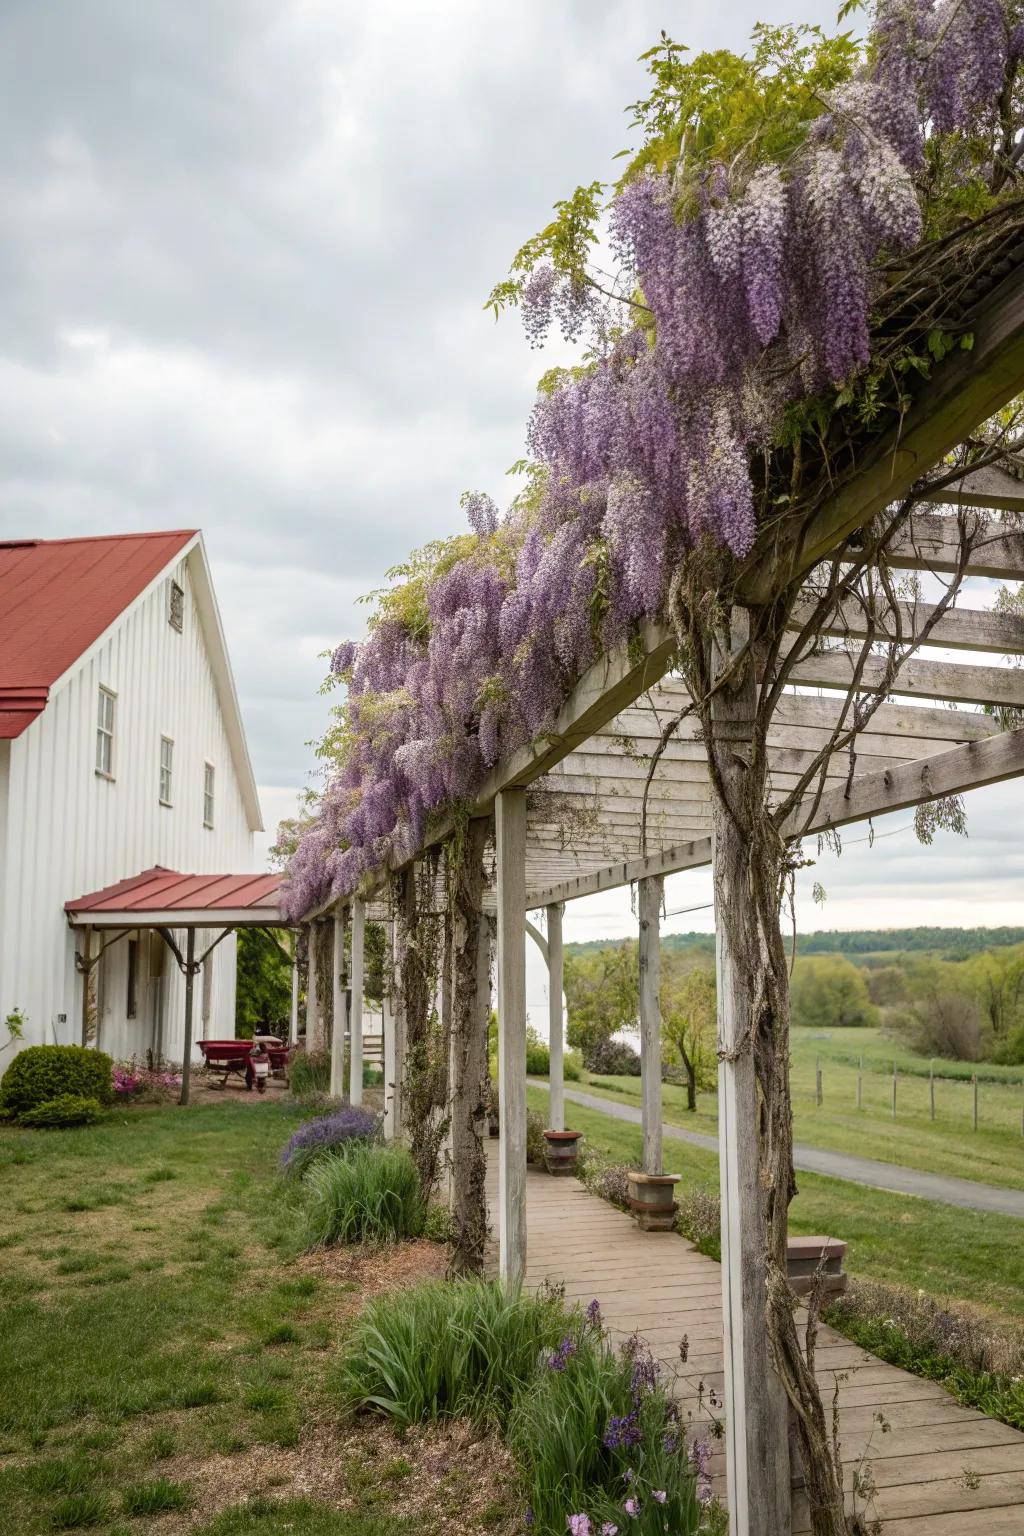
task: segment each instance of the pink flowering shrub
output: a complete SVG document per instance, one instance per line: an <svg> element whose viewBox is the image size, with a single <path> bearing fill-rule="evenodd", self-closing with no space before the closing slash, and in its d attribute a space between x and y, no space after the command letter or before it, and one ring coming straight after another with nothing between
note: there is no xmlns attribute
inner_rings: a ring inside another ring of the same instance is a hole
<svg viewBox="0 0 1024 1536"><path fill-rule="evenodd" d="M179 1074L138 1064L132 1060L116 1063L113 1069L113 1083L115 1100L120 1103L164 1103L176 1098L181 1088L181 1078Z"/></svg>

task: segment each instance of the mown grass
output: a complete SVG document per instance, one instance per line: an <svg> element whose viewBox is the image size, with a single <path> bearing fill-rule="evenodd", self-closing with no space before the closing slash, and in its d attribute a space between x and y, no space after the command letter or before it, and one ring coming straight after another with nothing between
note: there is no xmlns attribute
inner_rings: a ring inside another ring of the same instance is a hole
<svg viewBox="0 0 1024 1536"><path fill-rule="evenodd" d="M796 1139L808 1144L927 1171L1024 1190L1024 1139L1021 1134L1024 1083L993 1081L993 1075L1014 1076L1014 1069L989 1069L964 1063L937 1061L936 1120L931 1120L927 1061L872 1029L845 1029L822 1032L794 1028L791 1035L791 1081ZM715 1135L717 1127L717 1095L699 1093L696 1112L687 1111L685 1088L663 1084L664 1119L684 1128ZM584 1072L578 1087L639 1108L640 1080L634 1076L600 1077ZM969 1075L979 1073L979 1129L973 1130L973 1091ZM897 1064L897 1117L891 1117L892 1063ZM859 1054L865 1057L860 1110L856 1109ZM821 1057L823 1105L816 1105L816 1062Z"/></svg>
<svg viewBox="0 0 1024 1536"><path fill-rule="evenodd" d="M0 1126L0 1174L7 1197L0 1207L0 1523L4 1536L43 1536L51 1530L87 1529L97 1536L125 1536L180 1511L203 1536L249 1536L397 1536L409 1523L387 1516L387 1501L369 1511L376 1489L353 1497L356 1512L343 1515L315 1501L249 1505L207 1521L188 1477L191 1469L214 1455L233 1455L264 1447L269 1467L277 1447L295 1447L303 1425L334 1411L323 1382L347 1324L328 1281L290 1266L307 1237L301 1194L278 1176L279 1151L302 1117L294 1108L270 1102L254 1106L229 1103L120 1111L92 1128L34 1133Z"/></svg>
<svg viewBox="0 0 1024 1536"><path fill-rule="evenodd" d="M790 1229L797 1234L829 1234L849 1242L846 1264L851 1273L925 1290L936 1298L952 1297L986 1306L1009 1318L1024 1318L1024 1286L1021 1281L1021 1253L1024 1242L1024 1223L1014 1219L965 1210L812 1175L799 1174L799 1192L791 1208ZM639 1165L640 1130L601 1112L566 1103L567 1126L582 1131L596 1150L613 1160ZM699 1147L670 1142L666 1149L667 1166L682 1175L683 1186L718 1190L718 1155ZM548 1093L533 1087L528 1090L529 1107L543 1109Z"/></svg>

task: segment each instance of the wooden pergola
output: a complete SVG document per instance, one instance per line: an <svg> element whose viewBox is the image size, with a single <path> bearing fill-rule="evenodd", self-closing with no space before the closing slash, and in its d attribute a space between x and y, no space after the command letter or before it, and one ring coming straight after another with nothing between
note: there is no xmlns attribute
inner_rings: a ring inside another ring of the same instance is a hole
<svg viewBox="0 0 1024 1536"><path fill-rule="evenodd" d="M668 627L651 624L629 651L604 656L579 680L550 729L492 770L470 809L470 818L493 818L493 872L485 904L494 912L499 1032L500 1114L498 1230L501 1276L519 1284L525 1268L526 1078L525 948L530 910L545 909L551 1002L551 1123L562 1129L562 908L567 901L635 883L639 886L640 1016L645 1171L661 1172L658 928L664 876L714 862L708 770L695 722L685 719L654 762L666 725L689 701L672 669L677 639ZM795 839L1004 780L1024 773L1024 669L1024 621L1014 616L955 605L941 618L922 651L904 664L894 694L878 707L855 747L830 761L821 798L791 816L784 832ZM789 1528L778 1488L788 1497L786 1417L772 1397L763 1307L758 1305L756 1087L752 1071L732 1052L742 1032L741 983L719 926L719 1139L723 1212L722 1245L726 1440L731 1531L746 1536ZM806 571L907 493L1024 386L1024 266L1014 268L970 316L975 346L944 363L924 386L896 433L880 438L780 558ZM931 612L930 578L956 571L961 549L951 508L971 507L980 519L967 575L1010 581L1024 580L1024 537L1016 523L1024 507L1024 484L1006 469L992 467L934 494L935 506L919 507L890 555L890 564L919 578L921 596L900 598L898 629L904 640L920 636ZM772 793L782 798L831 736L867 631L856 612L838 612L828 645L799 663L769 735ZM353 1007L358 1007L367 900L376 916L388 917L385 895L398 863L364 884L361 897L326 903L307 918L335 912L335 978L339 987L346 920L352 922ZM388 1133L401 1136L404 1033L401 996L392 1013L385 1021ZM755 606L770 594L770 572L752 571L743 581L736 600ZM456 823L439 817L416 859L447 841ZM866 664L857 686L865 693L883 688L882 660Z"/></svg>

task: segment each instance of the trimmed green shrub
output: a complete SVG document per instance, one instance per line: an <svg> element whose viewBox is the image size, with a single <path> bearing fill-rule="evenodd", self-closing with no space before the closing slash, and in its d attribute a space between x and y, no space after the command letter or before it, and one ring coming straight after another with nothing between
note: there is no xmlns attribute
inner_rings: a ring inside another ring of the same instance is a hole
<svg viewBox="0 0 1024 1536"><path fill-rule="evenodd" d="M102 1107L97 1099L75 1094L64 1094L22 1112L18 1118L18 1124L34 1128L62 1128L91 1124L102 1115Z"/></svg>
<svg viewBox="0 0 1024 1536"><path fill-rule="evenodd" d="M566 1331L568 1314L560 1303L550 1297L505 1289L501 1282L470 1279L429 1284L371 1301L357 1316L341 1358L337 1383L345 1404L352 1409L375 1409L403 1426L434 1419L467 1417L481 1424L504 1423L517 1391L536 1374L539 1351L556 1349Z"/></svg>
<svg viewBox="0 0 1024 1536"><path fill-rule="evenodd" d="M113 1075L111 1058L104 1053L79 1046L40 1045L24 1049L14 1058L0 1082L0 1105L19 1118L26 1111L66 1095L73 1095L98 1101L101 1105L111 1103L113 1096Z"/></svg>
<svg viewBox="0 0 1024 1536"><path fill-rule="evenodd" d="M365 1241L385 1242L421 1234L425 1216L415 1164L406 1147L361 1143L342 1152L319 1158L309 1166L304 1177L308 1193L307 1222L308 1247Z"/></svg>
<svg viewBox="0 0 1024 1536"><path fill-rule="evenodd" d="M593 1043L590 1047L584 1050L583 1057L585 1068L596 1075L617 1076L639 1076L641 1069L639 1053L628 1042L609 1039L603 1039Z"/></svg>
<svg viewBox="0 0 1024 1536"><path fill-rule="evenodd" d="M532 1028L528 1028L526 1034L526 1069L528 1075L539 1076L548 1076L550 1069L550 1054L549 1047Z"/></svg>
<svg viewBox="0 0 1024 1536"><path fill-rule="evenodd" d="M563 1076L566 1081L579 1081L582 1075L583 1065L582 1054L578 1051L570 1049L565 1051L563 1057Z"/></svg>

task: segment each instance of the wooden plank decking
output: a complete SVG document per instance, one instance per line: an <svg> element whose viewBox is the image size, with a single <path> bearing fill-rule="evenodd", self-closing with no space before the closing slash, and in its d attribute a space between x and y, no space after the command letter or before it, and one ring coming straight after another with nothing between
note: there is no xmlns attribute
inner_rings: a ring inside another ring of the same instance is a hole
<svg viewBox="0 0 1024 1536"><path fill-rule="evenodd" d="M887 1536L1024 1536L1024 1434L955 1402L939 1385L913 1376L874 1357L825 1326L819 1336L819 1379L830 1396L838 1373L844 1463L851 1469L865 1458L877 1489L873 1505ZM628 1216L586 1192L575 1179L552 1177L530 1168L527 1180L527 1285L537 1288L545 1282L564 1285L567 1300L587 1303L596 1296L613 1337L621 1340L638 1330L676 1381L683 1412L697 1425L708 1422L707 1393L722 1389L720 1268L677 1234L641 1233ZM497 1158L491 1143L487 1192L492 1211L497 1208ZM799 1494L794 1495L794 1533L808 1530ZM713 1461L717 1489L724 1497L724 1456ZM880 1413L890 1428L883 1430L876 1420Z"/></svg>

